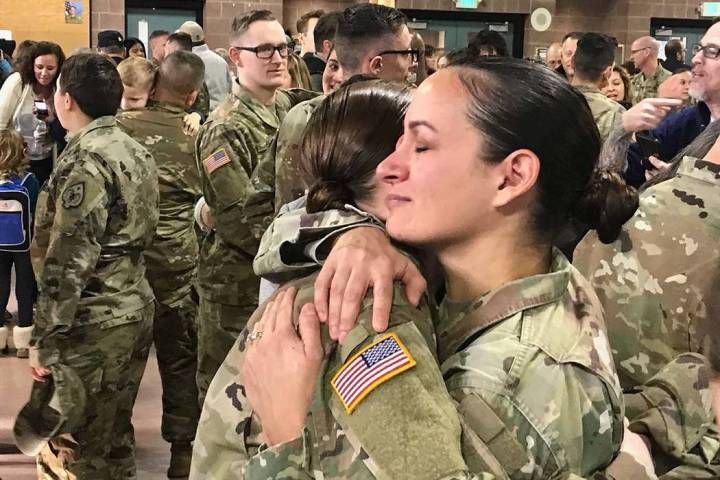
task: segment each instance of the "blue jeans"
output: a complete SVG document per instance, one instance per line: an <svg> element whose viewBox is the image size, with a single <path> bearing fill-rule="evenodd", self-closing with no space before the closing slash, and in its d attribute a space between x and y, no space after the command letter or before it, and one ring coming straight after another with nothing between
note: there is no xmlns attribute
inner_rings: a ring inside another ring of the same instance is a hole
<svg viewBox="0 0 720 480"><path fill-rule="evenodd" d="M15 266L16 278L16 286L15 291L18 307L18 327L30 327L33 323L33 300L35 289L35 280L29 252L0 252L0 327L5 323L4 315L9 299L11 288L11 273L13 265Z"/></svg>

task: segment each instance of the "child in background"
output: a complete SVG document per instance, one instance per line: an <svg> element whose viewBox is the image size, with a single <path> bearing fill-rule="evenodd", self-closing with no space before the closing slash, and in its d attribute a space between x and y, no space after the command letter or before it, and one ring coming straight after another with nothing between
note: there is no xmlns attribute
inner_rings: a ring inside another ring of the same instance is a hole
<svg viewBox="0 0 720 480"><path fill-rule="evenodd" d="M18 307L18 322L13 332L13 336L18 358L28 358L29 348L33 326L33 295L35 287L35 280L29 251L20 252L0 251L0 312L5 312L9 299L11 287L11 273L14 264L16 279L15 291ZM22 135L13 129L0 130L0 182L12 182L16 185L24 187L29 197L30 216L34 215L39 189L38 181L32 173L26 172L29 162L28 158L25 152L25 143ZM10 332L4 316L0 320L0 353L7 353L8 338Z"/></svg>
<svg viewBox="0 0 720 480"><path fill-rule="evenodd" d="M123 96L121 102L121 108L125 110L145 108L153 92L155 80L158 69L158 65L150 60L140 57L131 57L122 61L118 66L118 70L124 89ZM202 119L201 115L197 112L187 113L184 119L185 131L186 135L197 135Z"/></svg>

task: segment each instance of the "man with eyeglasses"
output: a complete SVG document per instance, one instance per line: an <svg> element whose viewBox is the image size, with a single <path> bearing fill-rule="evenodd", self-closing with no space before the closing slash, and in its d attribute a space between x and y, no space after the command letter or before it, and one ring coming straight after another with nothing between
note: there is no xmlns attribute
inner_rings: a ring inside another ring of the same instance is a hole
<svg viewBox="0 0 720 480"><path fill-rule="evenodd" d="M631 48L631 59L640 71L630 79L633 87L631 102L634 105L646 98L654 98L658 96L657 92L659 85L673 74L662 67L658 59L659 47L658 43L653 37L645 36L633 41Z"/></svg>
<svg viewBox="0 0 720 480"><path fill-rule="evenodd" d="M624 178L635 187L641 185L649 178L664 170L670 160L693 141L707 126L712 120L720 119L720 23L716 23L708 29L698 45L693 50L692 65L693 65L689 91L692 98L697 100L697 104L671 114L650 131L649 135L663 143L664 158L649 157L649 170L642 162L643 157L639 144L632 144L629 149L627 167Z"/></svg>
<svg viewBox="0 0 720 480"><path fill-rule="evenodd" d="M197 381L201 406L213 376L258 303L259 280L252 271L252 261L263 233L273 215L274 165L272 159L263 162L270 141L286 114L294 104L312 98L318 94L301 90L279 90L287 73L288 46L283 28L270 11L256 10L234 19L231 27L229 56L236 68L236 78L231 93L211 114L199 133L196 146L196 156L204 199L195 210L207 232L201 243L196 284L199 297L198 334L198 366Z"/></svg>

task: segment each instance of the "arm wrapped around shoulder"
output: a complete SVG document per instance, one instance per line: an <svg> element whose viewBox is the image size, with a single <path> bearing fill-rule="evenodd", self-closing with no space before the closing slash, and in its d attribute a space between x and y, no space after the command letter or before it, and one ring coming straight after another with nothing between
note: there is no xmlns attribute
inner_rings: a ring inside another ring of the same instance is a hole
<svg viewBox="0 0 720 480"><path fill-rule="evenodd" d="M632 217L637 209L639 204L638 194L635 188L628 185L619 173L602 169L594 172L586 189L573 211L574 218L588 225L593 229L597 231L599 239L604 243L611 243L617 238L624 223Z"/></svg>

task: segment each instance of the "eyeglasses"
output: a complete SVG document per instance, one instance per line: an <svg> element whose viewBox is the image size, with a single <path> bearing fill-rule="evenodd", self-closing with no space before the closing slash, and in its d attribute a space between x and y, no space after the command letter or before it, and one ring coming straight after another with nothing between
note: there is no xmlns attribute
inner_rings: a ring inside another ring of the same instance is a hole
<svg viewBox="0 0 720 480"><path fill-rule="evenodd" d="M692 50L694 55L695 55L702 51L704 58L715 59L720 56L720 47L708 45L709 46L695 45Z"/></svg>
<svg viewBox="0 0 720 480"><path fill-rule="evenodd" d="M380 56L388 54L395 54L400 55L411 56L413 63L417 63L419 59L419 50L415 49L409 49L405 50L387 50L377 53L377 56Z"/></svg>
<svg viewBox="0 0 720 480"><path fill-rule="evenodd" d="M634 54L639 52L650 48L651 47L645 47L635 50L631 50L631 54Z"/></svg>
<svg viewBox="0 0 720 480"><path fill-rule="evenodd" d="M232 46L234 48L247 51L254 52L257 58L262 59L270 59L274 54L276 50L281 58L287 58L289 54L289 48L287 44L282 44L277 46L270 44L263 44L256 47L250 47Z"/></svg>

